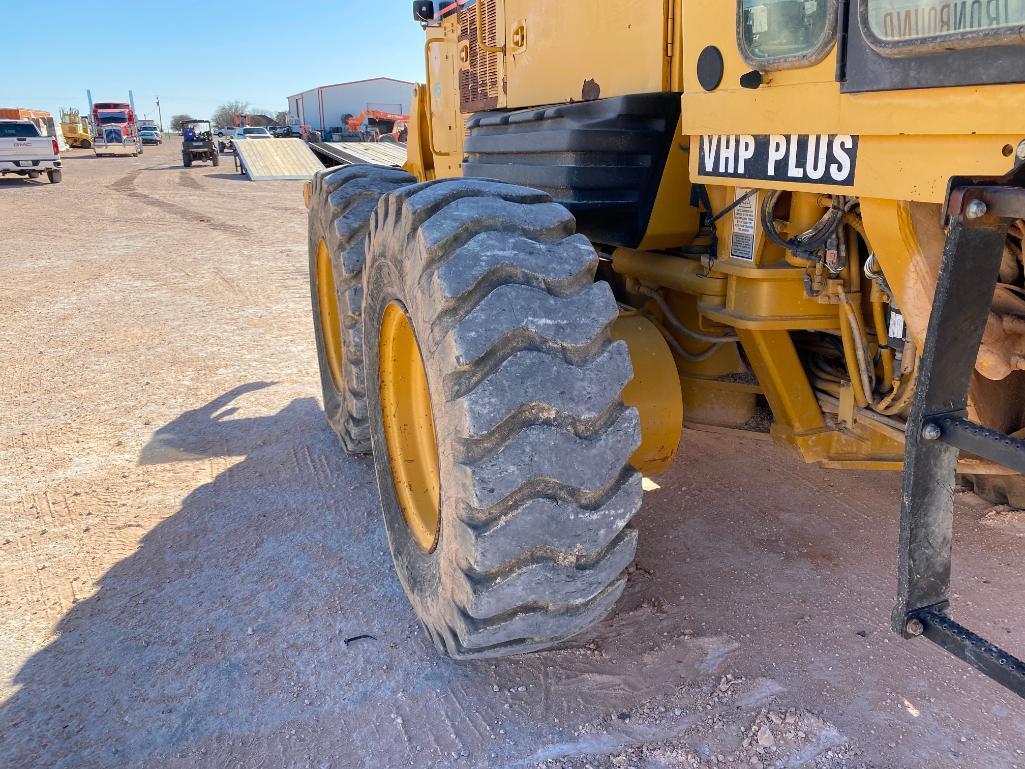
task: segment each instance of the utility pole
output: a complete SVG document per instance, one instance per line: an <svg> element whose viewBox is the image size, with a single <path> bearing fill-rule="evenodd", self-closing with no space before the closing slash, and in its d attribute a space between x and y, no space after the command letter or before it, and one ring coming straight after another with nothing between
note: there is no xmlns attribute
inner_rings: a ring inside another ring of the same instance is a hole
<svg viewBox="0 0 1025 769"><path fill-rule="evenodd" d="M165 131L164 130L162 119L162 115L159 96L156 96L156 104L158 112L158 117L160 126L160 130L161 134Z"/></svg>

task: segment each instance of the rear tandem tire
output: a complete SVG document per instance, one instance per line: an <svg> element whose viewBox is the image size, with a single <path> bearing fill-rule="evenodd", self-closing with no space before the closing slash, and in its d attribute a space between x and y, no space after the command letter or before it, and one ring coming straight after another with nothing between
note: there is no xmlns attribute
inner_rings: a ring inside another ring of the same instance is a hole
<svg viewBox="0 0 1025 769"><path fill-rule="evenodd" d="M962 474L958 479L960 483L968 487L977 495L994 505L1005 506L1020 510L1025 509L1025 477L1016 475Z"/></svg>
<svg viewBox="0 0 1025 769"><path fill-rule="evenodd" d="M351 454L367 454L371 448L367 418L362 341L363 270L367 229L371 214L382 196L400 187L415 183L415 177L398 169L369 165L355 165L320 172L313 177L308 227L309 261L312 308L325 412L329 422L347 452ZM327 328L320 301L319 278L326 270L318 270L318 253L321 242L326 247L337 310L337 326L332 330ZM328 352L331 342L326 330L340 346L340 361L335 362L340 371L333 374ZM334 381L337 374L341 376L341 382Z"/></svg>
<svg viewBox="0 0 1025 769"><path fill-rule="evenodd" d="M399 190L382 200L372 218L365 270L364 351L376 475L393 559L405 591L439 651L454 658L498 657L544 649L589 628L609 612L626 585L625 571L635 557L636 530L628 523L641 504L641 477L628 460L641 441L637 410L623 405L622 390L632 377L630 357L625 342L613 342L610 330L619 310L608 283L595 282L598 256L584 235L575 235L575 218L542 191L476 179L428 182ZM436 473L432 505L409 504L417 489L432 488L406 470L426 443L406 441L409 426L429 421L397 417L418 360L427 384L412 390L433 414L436 453L421 465ZM403 314L416 345L395 346L395 319ZM420 349L412 370L395 349Z"/></svg>

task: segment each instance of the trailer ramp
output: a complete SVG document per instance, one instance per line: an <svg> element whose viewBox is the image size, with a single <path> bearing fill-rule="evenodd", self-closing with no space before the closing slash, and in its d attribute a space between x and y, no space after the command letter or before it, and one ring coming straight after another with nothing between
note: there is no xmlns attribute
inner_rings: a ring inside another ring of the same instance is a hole
<svg viewBox="0 0 1025 769"><path fill-rule="evenodd" d="M320 142L309 146L326 165L370 164L395 167L402 167L407 161L407 145L398 143L378 142Z"/></svg>
<svg viewBox="0 0 1025 769"><path fill-rule="evenodd" d="M236 159L236 165L240 172L249 176L251 181L282 180L307 180L325 167L301 139L246 139L233 142Z"/></svg>

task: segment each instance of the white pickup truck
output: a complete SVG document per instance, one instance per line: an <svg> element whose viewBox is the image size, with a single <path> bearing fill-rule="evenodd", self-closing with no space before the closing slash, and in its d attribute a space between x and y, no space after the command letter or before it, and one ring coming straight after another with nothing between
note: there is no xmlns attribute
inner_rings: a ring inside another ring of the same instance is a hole
<svg viewBox="0 0 1025 769"><path fill-rule="evenodd" d="M0 119L0 175L14 174L36 179L45 171L51 183L60 183L62 175L62 164L60 159L58 142L55 138L41 135L35 124L26 120Z"/></svg>

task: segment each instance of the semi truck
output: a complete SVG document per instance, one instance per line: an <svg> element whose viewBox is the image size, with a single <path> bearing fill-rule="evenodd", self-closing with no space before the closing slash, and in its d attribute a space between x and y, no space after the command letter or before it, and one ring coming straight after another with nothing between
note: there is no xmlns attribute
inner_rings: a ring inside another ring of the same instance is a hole
<svg viewBox="0 0 1025 769"><path fill-rule="evenodd" d="M132 96L129 91L129 102L92 102L91 93L89 99L91 107L94 152L97 156L110 155L128 155L135 157L143 152L138 123L134 109Z"/></svg>

